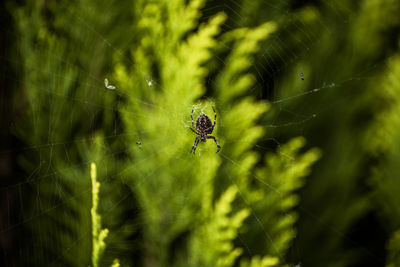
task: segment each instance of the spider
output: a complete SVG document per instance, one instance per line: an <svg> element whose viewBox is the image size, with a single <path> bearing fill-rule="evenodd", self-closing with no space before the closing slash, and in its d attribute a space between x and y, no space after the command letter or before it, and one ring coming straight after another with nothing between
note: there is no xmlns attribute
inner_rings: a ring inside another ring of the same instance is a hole
<svg viewBox="0 0 400 267"><path fill-rule="evenodd" d="M218 149L216 153L218 153L219 152L221 148L217 141L216 137L207 134L211 134L216 124L216 119L217 115L215 111L214 107L212 107L215 115L214 119L214 123L213 125L210 119L207 115L203 114L199 116L196 122L196 127L194 124L193 117L194 107L193 107L191 115L191 119L193 128L190 128L193 132L197 134L194 143L192 147L191 152L195 153L196 148L199 141L206 142L207 139L212 139L214 140L216 144Z"/></svg>

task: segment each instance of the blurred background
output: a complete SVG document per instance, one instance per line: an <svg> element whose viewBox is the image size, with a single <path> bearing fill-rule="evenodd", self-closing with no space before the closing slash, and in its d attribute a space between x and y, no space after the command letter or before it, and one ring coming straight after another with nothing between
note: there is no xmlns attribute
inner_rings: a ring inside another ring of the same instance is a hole
<svg viewBox="0 0 400 267"><path fill-rule="evenodd" d="M0 61L1 114L0 169L0 266L91 266L92 243L90 162L96 162L100 187L99 211L103 227L109 229L105 250L100 259L99 266L110 266L115 258L123 266L330 266L400 266L400 4L399 0L325 1L256 0L84 1L3 1L1 8ZM203 113L214 119L213 105L218 116L213 133L222 147L219 153L213 140L199 143L194 155L189 153L196 136L190 129L192 111L194 122Z"/></svg>

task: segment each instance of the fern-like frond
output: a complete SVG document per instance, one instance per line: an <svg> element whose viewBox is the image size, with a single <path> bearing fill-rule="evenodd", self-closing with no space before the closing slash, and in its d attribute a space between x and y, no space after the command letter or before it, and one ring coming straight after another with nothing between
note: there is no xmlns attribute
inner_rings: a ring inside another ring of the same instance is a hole
<svg viewBox="0 0 400 267"><path fill-rule="evenodd" d="M99 261L104 251L106 246L105 239L108 235L108 229L102 229L101 224L101 217L98 213L99 193L100 188L100 184L97 180L97 176L96 165L93 163L91 163L91 171L92 193L92 206L91 210L92 226L92 263L93 267L99 267Z"/></svg>
<svg viewBox="0 0 400 267"><path fill-rule="evenodd" d="M191 244L190 252L193 260L192 265L195 266L211 266L228 267L233 266L235 261L242 253L242 249L234 247L233 241L238 235L239 230L242 226L245 219L249 216L250 212L249 210L245 208L238 211L232 211L232 203L235 199L238 191L235 186L231 186L221 195L220 199L216 202L215 207L211 209L205 220L196 229Z"/></svg>

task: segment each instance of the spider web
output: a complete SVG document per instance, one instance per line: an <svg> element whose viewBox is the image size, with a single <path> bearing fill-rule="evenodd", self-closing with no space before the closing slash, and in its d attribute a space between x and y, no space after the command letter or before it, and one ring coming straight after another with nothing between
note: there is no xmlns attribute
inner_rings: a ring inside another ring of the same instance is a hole
<svg viewBox="0 0 400 267"><path fill-rule="evenodd" d="M292 137L300 135L308 136L316 120L344 105L350 105L352 100L351 95L327 106L325 101L318 102L322 95L346 87L359 84L365 80L373 78L371 75L378 69L379 64L368 66L356 73L351 73L346 77L335 79L328 72L324 77L310 78L310 71L302 68L302 62L312 55L320 43L319 37L308 25L302 24L300 19L295 22L283 24L280 35L274 35L267 41L272 43L261 55L253 68L257 78L257 83L251 91L260 98L269 100L271 108L263 125L267 133L256 146L257 150L276 152L279 147ZM41 212L20 216L26 212L23 199L25 191L38 190L34 185L52 177L56 188L63 186L58 181L60 174L76 167L89 167L91 161L77 163L70 160L67 147L83 145L95 137L78 137L68 141L40 143L32 146L22 146L17 149L3 149L0 153L5 158L10 155L38 152L39 156L45 154L50 160L46 162L40 158L38 166L28 175L9 180L1 189L2 201L2 220L0 232L3 237L15 237L18 231L32 222L48 215L51 211L59 209L70 202L83 196L90 196L92 188L88 187L67 197L58 188L61 201L54 200L46 209L39 208L47 201L40 191L35 192L35 204ZM112 131L108 130L109 135L104 136L104 140L120 138L128 135L121 127L121 121L115 114L119 110L115 103L99 105L92 101L91 96L67 96L50 89L42 88L54 97L58 98L66 105L79 103L83 107L90 106L87 111L89 129L95 129L96 119L101 112L108 112L115 117ZM113 68L111 62L108 69L103 76L95 76L84 69L79 69L80 74L85 76L84 83L80 80L69 81L81 85L85 85L101 97L108 94L114 94L121 99L124 95L112 78ZM227 31L240 26L247 17L238 13L239 5L234 1L222 3L211 1L203 10L202 20L206 20L218 11L224 11L229 14L229 22L223 25ZM105 179L101 181L103 190L116 179L137 165L149 160L155 160L156 155L133 162L131 166L114 173L107 173L107 159L126 152L126 148L120 151L108 151L103 146L103 158L95 162L105 169ZM76 23L86 30L88 34L102 43L110 55L117 54L122 57L126 56L126 51L110 41L107 36L98 32L92 24L76 14ZM187 114L177 114L167 110L162 111L177 119L184 128L191 127L190 112L193 106L196 114L206 113L211 118L210 109L203 104L187 103ZM104 218L124 202L131 200L131 192L121 191L113 202L107 203L101 214ZM138 141L137 149L145 149L148 144L164 143L172 137L167 133L154 140L143 140L143 132L132 133ZM283 1L274 2L265 0L261 2L276 12L287 13L288 18L296 19L296 14L290 14L290 7ZM285 35L296 39L298 34L305 36L297 43L301 48L301 53L291 51L284 42ZM70 164L59 169L52 161L52 156L55 150L64 150L65 161ZM166 89L156 80L147 73L142 72L142 79L148 84L149 90ZM251 215L257 220L267 242L273 249L275 245L254 209L249 205ZM206 145L199 143L195 155L200 158L209 150L217 150L213 141ZM241 168L243 163L236 161L224 152L224 146L219 154L225 164ZM19 246L1 239L6 266L12 266L12 260L7 258L7 249ZM64 247L58 256L47 255L51 264L56 265L61 258L70 251L72 247ZM317 223L323 223L318 214L304 207L300 207L306 215ZM56 77L62 83L68 78L62 71L53 70L45 75ZM229 123L222 120L224 111L217 108L217 127L228 127ZM344 238L356 242L342 232L336 230L334 225L324 225L327 229ZM53 120L57 119L59 107L51 106L48 111ZM82 240L89 238L90 233L76 237L73 246L79 247ZM260 179L254 174L250 174L264 186L280 194L273 186ZM56 55L51 55L52 60L74 65L68 58L59 59ZM21 66L25 63L6 56L5 60L14 65ZM22 84L24 79L6 75L5 79ZM7 42L21 37L7 30ZM339 38L340 33L324 25L333 38ZM136 100L144 106L159 107L138 97ZM149 179L156 179L155 170L142 179L143 184ZM106 90L104 82L106 77L116 90ZM302 249L294 246L299 261L294 263L300 265ZM39 236L35 243L39 251L44 245ZM48 131L49 141L56 130L49 125ZM254 252L242 241L241 245L250 255ZM117 234L126 230L122 227L110 230ZM245 203L249 202L239 189L239 196ZM172 149L168 145L160 149L160 153ZM139 212L135 212L125 218L127 222ZM344 27L347 23L344 18L337 22ZM146 115L131 112L132 118ZM323 2L335 12L335 7L327 2ZM278 255L283 263L288 263L283 255ZM111 247L111 251L118 255L118 248ZM296 84L295 88L288 90L288 84ZM41 113L32 115L39 121ZM304 75L304 82L299 75L301 71ZM292 77L290 82L283 80L287 77ZM45 175L36 175L45 169ZM184 162L182 157L177 157L177 161ZM39 68L31 71L45 72ZM375 254L365 249L365 254ZM135 66L134 62L130 62L136 68L140 70L140 66ZM112 237L105 241L112 243ZM40 51L45 55L49 51ZM15 126L19 122L10 122ZM239 188L232 179L232 184ZM248 6L254 2L247 1ZM83 179L77 175L75 179ZM372 255L382 261L377 255Z"/></svg>

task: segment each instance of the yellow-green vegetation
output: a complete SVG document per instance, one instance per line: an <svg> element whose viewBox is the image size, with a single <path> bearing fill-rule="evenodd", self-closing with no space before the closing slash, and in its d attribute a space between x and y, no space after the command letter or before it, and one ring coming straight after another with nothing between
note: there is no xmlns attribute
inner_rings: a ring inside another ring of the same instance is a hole
<svg viewBox="0 0 400 267"><path fill-rule="evenodd" d="M120 267L120 264L118 259L115 259L112 264L111 267Z"/></svg>
<svg viewBox="0 0 400 267"><path fill-rule="evenodd" d="M108 235L108 229L101 229L101 217L98 213L99 196L100 184L97 180L97 176L96 165L93 163L91 163L91 172L92 194L92 206L91 210L92 226L92 263L93 267L99 267L99 261L104 251L106 246L105 239Z"/></svg>
<svg viewBox="0 0 400 267"><path fill-rule="evenodd" d="M389 253L387 264L386 266L389 267L393 267L398 266L398 265L400 262L400 252L399 254L400 248L400 231L398 230L392 234L392 237L388 243L387 249Z"/></svg>
<svg viewBox="0 0 400 267"><path fill-rule="evenodd" d="M248 92L255 82L255 78L248 70L260 45L277 28L274 23L268 22L254 28L243 28L221 33L221 25L226 19L225 13L219 13L200 24L196 31L190 31L197 23L197 16L186 16L181 19L180 14L197 14L196 8L205 1L195 1L185 7L156 1L143 3L142 15L138 23L138 46L132 47L134 66L117 64L115 77L127 102L121 107L128 143L134 144L139 134L143 142L143 151L134 146L127 147L133 161L124 178L134 192L143 211L144 229L144 242L149 249L144 250L145 258L157 266L230 266L253 255L243 255L243 244L234 242L242 239L250 251L264 251L265 261L271 266L285 263L283 257L294 235L293 226L296 220L296 212L289 212L297 203L294 191L303 183L301 178L308 174L308 167L319 157L316 150L298 156L296 151L304 145L304 139L297 139L282 148L282 154L289 158L270 155L266 168L256 168L255 164L260 160L260 155L251 148L266 132L256 121L268 110L268 102L255 100ZM191 126L190 114L194 104L196 119L200 110L212 115L211 106L216 106L218 118L214 134L219 138L222 148L220 154L215 154L215 144L211 142L200 143L194 156L187 157L195 136L187 129ZM212 71L216 71L215 94L206 101L197 101L205 92L205 77ZM174 262L169 262L171 245L181 239L185 240L174 253ZM229 52L221 69L217 71L218 55ZM151 89L143 78L144 74L154 77L157 82ZM189 26L184 31L181 25L185 23ZM238 240L240 231L243 236ZM180 17L180 23L175 22Z"/></svg>
<svg viewBox="0 0 400 267"><path fill-rule="evenodd" d="M100 184L97 180L97 172L95 163L91 163L91 171L90 171L92 187L92 206L91 210L92 226L92 266L96 267L100 266L99 262L106 247L105 239L107 238L108 234L108 229L102 229L101 222L101 217L98 213L99 198ZM120 267L119 259L114 259L113 263L112 263L111 267Z"/></svg>
<svg viewBox="0 0 400 267"><path fill-rule="evenodd" d="M391 267L400 265L400 234L399 230L400 222L400 208L398 204L400 203L400 189L398 186L398 178L400 174L398 167L400 163L400 101L399 97L400 91L400 55L398 54L387 61L387 72L380 78L381 84L380 91L383 92L379 101L385 106L384 110L376 114L376 123L370 132L368 137L374 137L370 145L372 153L378 158L379 165L373 169L371 183L374 189L372 196L378 205L380 214L387 219L386 227L387 231L391 233L391 237L388 243L387 248L389 253L388 257L387 266ZM368 138L364 141L368 143Z"/></svg>

